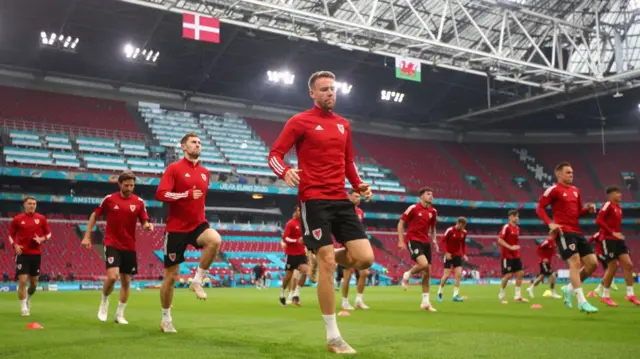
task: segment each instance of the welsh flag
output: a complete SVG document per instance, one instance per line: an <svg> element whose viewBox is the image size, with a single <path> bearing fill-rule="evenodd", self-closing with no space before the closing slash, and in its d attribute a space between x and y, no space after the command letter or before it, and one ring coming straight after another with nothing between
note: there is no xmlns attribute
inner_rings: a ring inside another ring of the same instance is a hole
<svg viewBox="0 0 640 359"><path fill-rule="evenodd" d="M418 60L405 57L397 56L396 59L396 78L403 79L412 81L421 82L421 64Z"/></svg>

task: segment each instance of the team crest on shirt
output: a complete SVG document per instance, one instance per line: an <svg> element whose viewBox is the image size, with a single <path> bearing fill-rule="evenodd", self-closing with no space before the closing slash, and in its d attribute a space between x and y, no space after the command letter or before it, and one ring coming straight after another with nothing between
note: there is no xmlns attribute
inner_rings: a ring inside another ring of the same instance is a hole
<svg viewBox="0 0 640 359"><path fill-rule="evenodd" d="M572 243L572 244L569 245L569 247L573 252L576 248L576 245Z"/></svg>
<svg viewBox="0 0 640 359"><path fill-rule="evenodd" d="M432 213L429 213L429 218L431 219L433 217Z"/></svg>
<svg viewBox="0 0 640 359"><path fill-rule="evenodd" d="M609 257L612 258L614 258L614 253L609 253Z"/></svg>
<svg viewBox="0 0 640 359"><path fill-rule="evenodd" d="M344 125L341 124L337 124L337 126L338 130L342 133L340 134L344 134Z"/></svg>
<svg viewBox="0 0 640 359"><path fill-rule="evenodd" d="M39 219L34 219L35 224L39 224L40 220L39 222Z"/></svg>
<svg viewBox="0 0 640 359"><path fill-rule="evenodd" d="M21 270L22 268L22 264L18 264L17 267L18 270Z"/></svg>
<svg viewBox="0 0 640 359"><path fill-rule="evenodd" d="M133 212L136 210L136 205L130 205L130 207L129 207L132 213Z"/></svg>
<svg viewBox="0 0 640 359"><path fill-rule="evenodd" d="M574 196L575 196L577 199L578 195L577 191L573 191Z"/></svg>
<svg viewBox="0 0 640 359"><path fill-rule="evenodd" d="M113 264L114 260L114 257L108 257L107 261L109 264Z"/></svg>
<svg viewBox="0 0 640 359"><path fill-rule="evenodd" d="M201 174L201 176L202 180L206 182L207 180L207 176L205 174Z"/></svg>
<svg viewBox="0 0 640 359"><path fill-rule="evenodd" d="M314 229L312 232L313 236L316 240L320 240L322 236L322 229L318 228L320 229Z"/></svg>
<svg viewBox="0 0 640 359"><path fill-rule="evenodd" d="M174 262L176 258L176 253L169 253L168 255L168 259L169 258L171 262Z"/></svg>

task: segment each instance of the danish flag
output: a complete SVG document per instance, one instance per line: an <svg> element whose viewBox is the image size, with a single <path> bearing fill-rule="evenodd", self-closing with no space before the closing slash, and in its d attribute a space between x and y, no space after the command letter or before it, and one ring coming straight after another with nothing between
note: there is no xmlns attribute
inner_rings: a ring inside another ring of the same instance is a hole
<svg viewBox="0 0 640 359"><path fill-rule="evenodd" d="M185 13L183 16L183 38L193 39L196 40L216 43L220 43L220 23L217 18L209 17L196 14L191 14Z"/></svg>

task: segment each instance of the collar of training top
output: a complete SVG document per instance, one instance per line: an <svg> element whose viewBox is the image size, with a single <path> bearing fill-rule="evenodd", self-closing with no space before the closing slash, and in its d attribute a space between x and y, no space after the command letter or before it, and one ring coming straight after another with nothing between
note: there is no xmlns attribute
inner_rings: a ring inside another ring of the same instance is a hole
<svg viewBox="0 0 640 359"><path fill-rule="evenodd" d="M314 104L314 106L312 109L313 112L321 116L326 116L331 117L335 116L334 112L330 110L328 111L326 111L318 106L319 105Z"/></svg>
<svg viewBox="0 0 640 359"><path fill-rule="evenodd" d="M182 161L184 162L191 167L195 168L196 167L199 165L199 160L195 160L197 161L194 163L186 158L187 157L183 157Z"/></svg>

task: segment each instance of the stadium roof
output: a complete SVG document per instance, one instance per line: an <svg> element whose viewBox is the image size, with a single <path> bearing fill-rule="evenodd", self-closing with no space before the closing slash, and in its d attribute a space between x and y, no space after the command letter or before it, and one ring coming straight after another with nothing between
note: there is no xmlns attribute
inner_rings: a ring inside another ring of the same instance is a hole
<svg viewBox="0 0 640 359"><path fill-rule="evenodd" d="M302 107L310 105L305 85L307 75L318 69L333 70L340 79L354 85L352 93L339 99L339 110L346 114L419 126L482 130L508 128L521 129L547 127L593 128L600 124L600 113L575 101L582 99L599 108L610 125L625 126L639 121L627 109L636 108L631 90L624 98L624 109L620 108L620 99L611 99L613 93L638 86L634 79L640 71L640 28L629 1L503 0L491 1L445 0L414 1L302 0L239 1L131 0L40 1L24 0L9 3L3 8L1 62L5 65L107 79L117 86L134 83L182 90L186 98L196 92L247 99L261 103ZM182 38L182 19L177 13L197 12L218 17L222 20L221 44L214 45ZM44 50L38 47L39 31L64 33L81 38L76 54ZM422 82L418 83L395 79L395 55L407 56L423 61ZM160 51L160 57L155 67L126 62L121 53L125 43ZM270 85L265 81L267 69L287 69L297 75L295 86L289 88ZM380 92L384 89L406 93L403 104L380 102ZM553 108L545 115L534 114L546 108ZM600 94L599 104L591 98Z"/></svg>

